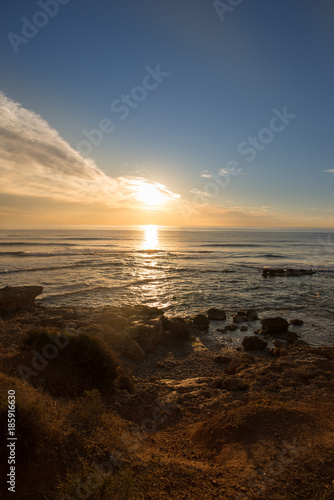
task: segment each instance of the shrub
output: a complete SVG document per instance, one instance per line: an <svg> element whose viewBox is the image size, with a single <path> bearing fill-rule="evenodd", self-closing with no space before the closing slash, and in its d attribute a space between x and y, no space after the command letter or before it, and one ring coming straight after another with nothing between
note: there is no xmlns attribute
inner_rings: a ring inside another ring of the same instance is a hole
<svg viewBox="0 0 334 500"><path fill-rule="evenodd" d="M111 388L118 375L118 361L112 350L103 342L86 334L80 334L75 336L52 331L40 330L34 330L29 332L26 342L26 344L40 350L54 340L55 345L64 344L64 348L60 348L58 354L51 362L59 365L66 366L68 373L79 378L81 384L87 389L91 389L96 388L102 391L106 391Z"/></svg>

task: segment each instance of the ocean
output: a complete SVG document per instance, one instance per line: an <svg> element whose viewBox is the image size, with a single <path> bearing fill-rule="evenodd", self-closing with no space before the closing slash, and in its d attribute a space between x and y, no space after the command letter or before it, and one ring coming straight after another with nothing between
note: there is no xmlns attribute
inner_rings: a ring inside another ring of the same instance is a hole
<svg viewBox="0 0 334 500"><path fill-rule="evenodd" d="M14 230L1 229L0 234L0 286L43 285L44 290L37 302L52 306L82 306L97 307L102 305L145 304L163 308L167 315L190 316L213 307L223 307L229 315L243 308L256 308L261 316L280 315L288 319L295 317L303 319L305 324L297 330L302 338L314 345L333 343L334 339L333 321L334 313L333 299L334 283L334 230L290 229L173 228L154 226L137 226L82 229ZM308 276L292 277L280 276L263 278L261 270L264 266L314 269L316 273ZM216 330L215 326L210 327L211 335Z"/></svg>

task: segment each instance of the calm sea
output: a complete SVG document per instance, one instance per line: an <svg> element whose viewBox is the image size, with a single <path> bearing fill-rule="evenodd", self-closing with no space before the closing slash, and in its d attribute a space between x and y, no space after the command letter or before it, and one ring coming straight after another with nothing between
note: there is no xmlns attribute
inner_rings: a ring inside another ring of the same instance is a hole
<svg viewBox="0 0 334 500"><path fill-rule="evenodd" d="M152 226L139 226L134 228L121 228L74 230L0 230L0 285L43 285L44 291L39 301L46 305L100 306L106 304L144 304L161 307L170 315L190 315L214 306L225 308L229 314L241 308L255 307L262 315L269 314L282 315L288 319L299 317L305 320L305 324L299 331L304 338L314 344L334 342L333 320L334 314L333 298L334 284L334 230L256 230L192 228L171 228ZM312 268L317 271L313 276L262 278L261 270L263 266Z"/></svg>

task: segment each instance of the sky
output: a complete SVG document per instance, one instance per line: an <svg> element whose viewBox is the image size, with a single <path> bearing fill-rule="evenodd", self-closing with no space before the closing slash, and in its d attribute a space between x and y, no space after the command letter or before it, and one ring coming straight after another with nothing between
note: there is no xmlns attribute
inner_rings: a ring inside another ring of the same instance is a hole
<svg viewBox="0 0 334 500"><path fill-rule="evenodd" d="M332 0L223 0L139 0L2 0L0 6L0 175L0 224L14 226L151 224L180 226L303 227L334 227L333 97L334 79L334 5Z"/></svg>

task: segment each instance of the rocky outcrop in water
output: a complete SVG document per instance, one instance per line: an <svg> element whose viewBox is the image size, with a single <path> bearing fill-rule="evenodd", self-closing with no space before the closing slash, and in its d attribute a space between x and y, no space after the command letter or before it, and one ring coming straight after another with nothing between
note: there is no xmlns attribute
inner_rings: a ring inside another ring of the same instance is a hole
<svg viewBox="0 0 334 500"><path fill-rule="evenodd" d="M262 271L262 276L266 277L269 276L296 276L311 275L315 273L315 271L308 269L304 269L282 268L272 268L264 267Z"/></svg>

